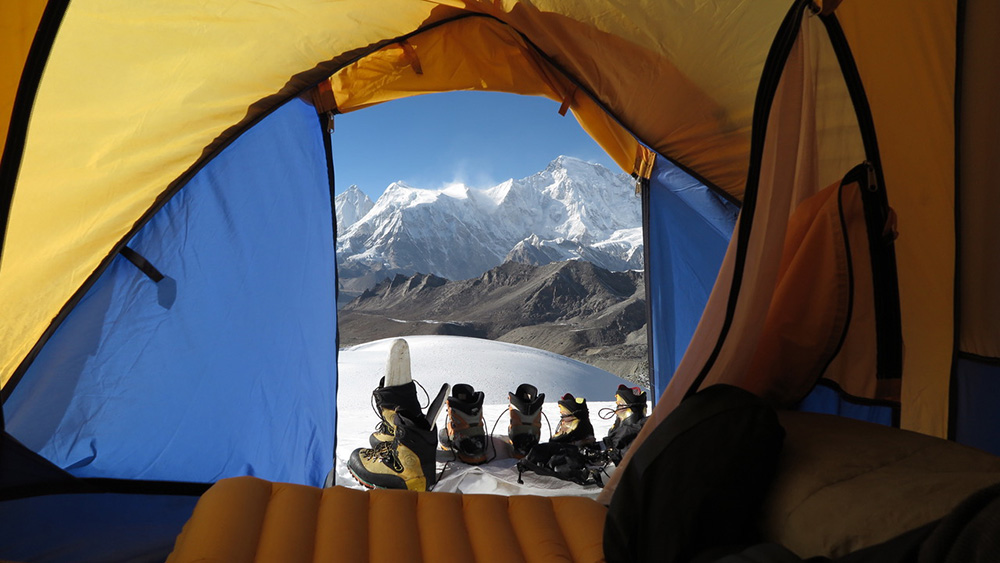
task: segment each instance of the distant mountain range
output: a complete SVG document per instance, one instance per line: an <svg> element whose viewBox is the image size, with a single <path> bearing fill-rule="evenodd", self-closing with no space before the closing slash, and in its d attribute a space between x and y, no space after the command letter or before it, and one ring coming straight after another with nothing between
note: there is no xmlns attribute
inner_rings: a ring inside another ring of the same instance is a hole
<svg viewBox="0 0 1000 563"><path fill-rule="evenodd" d="M601 166L561 155L542 171L521 180L509 180L491 188L476 189L457 184L441 190L418 189L398 182L390 185L375 203L354 186L336 197L338 270L343 294L351 298L384 279L421 273L453 280L472 279L508 261L539 265L580 258L612 272L642 269L641 205L628 175L614 173Z"/></svg>
<svg viewBox="0 0 1000 563"><path fill-rule="evenodd" d="M471 279L451 281L429 274L406 276L399 274L366 291L340 310L338 319L342 347L389 337L422 334L464 335L521 344L561 354L601 368L643 385L648 369L645 332L646 316L642 271L612 272L579 259L538 266L508 262Z"/></svg>

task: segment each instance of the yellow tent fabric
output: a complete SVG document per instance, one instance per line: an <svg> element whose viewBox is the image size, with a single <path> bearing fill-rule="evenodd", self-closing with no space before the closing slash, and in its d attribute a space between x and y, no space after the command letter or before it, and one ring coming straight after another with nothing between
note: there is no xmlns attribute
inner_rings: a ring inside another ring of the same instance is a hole
<svg viewBox="0 0 1000 563"><path fill-rule="evenodd" d="M864 157L841 82L822 80L802 87L815 103L807 129L794 134L816 145L784 153L789 113L774 112L765 151L771 158L757 177L751 178L751 138L756 97L769 52L792 0L638 2L549 0L406 0L317 2L273 0L250 3L148 3L119 0L74 0L65 10L30 108L19 106L17 118L31 117L24 131L9 130L25 61L47 2L6 2L0 9L0 131L5 132L3 196L10 197L0 265L0 381L7 384L103 265L154 207L245 128L279 104L330 78L341 112L407 95L457 88L504 90L567 101L579 120L628 172L649 167L642 143L739 200L750 181L766 184L761 201L785 207L756 218L777 231L752 241L759 253L780 253L789 214L805 199ZM996 200L997 110L992 98L997 79L989 61L1000 51L989 24L998 15L991 0L864 1L825 2L841 24L870 103L889 200L898 217L897 262L905 348L901 394L902 427L947 437L952 363L958 351L994 359L1000 350L1000 301L995 290L1000 270L987 242L997 228L987 212ZM678 373L696 375L712 350L729 294L735 256L728 256L701 328ZM822 77L838 74L828 47L818 41L801 46L800 68ZM756 342L721 348L719 369L738 369L752 359ZM769 303L740 304L736 335L749 328ZM804 40L820 36L818 18L807 9ZM459 59L447 57L453 43L468 49L460 74L453 71ZM685 390L670 392L655 415L661 418ZM778 274L759 279L760 293L769 295ZM956 101L967 110L961 115L962 139L956 140ZM425 73L417 80L404 39ZM507 67L483 55L495 49L504 55ZM970 220L956 223L956 204ZM32 84L21 98L32 100Z"/></svg>
<svg viewBox="0 0 1000 563"><path fill-rule="evenodd" d="M959 347L961 351L985 358L1000 358L1000 317L995 306L996 288L1000 286L1000 261L991 242L1000 228L993 212L1000 203L1000 192L997 188L997 179L1000 175L1000 160L995 152L1000 145L1000 113L996 109L996 93L1000 85L1000 74L995 71L995 58L970 56L975 53L1000 53L1000 38L993 30L1000 17L1000 3L979 1L968 3L964 20L964 52L968 54L963 60L964 66L959 87L961 91L956 101L964 110L960 118L961 136L955 140L960 148L957 165L961 186L959 192L961 215L959 250L961 255L960 272Z"/></svg>
<svg viewBox="0 0 1000 563"><path fill-rule="evenodd" d="M837 9L856 59L875 117L886 177L892 204L898 214L900 236L896 243L900 278L901 305L906 317L903 328L906 351L903 402L912 407L902 410L902 426L939 436L947 435L947 402L950 367L952 362L955 228L953 214L941 211L954 209L954 101L957 7L953 2L912 3L900 0L871 6L857 2L846 2ZM898 60L919 59L920 65L899 65Z"/></svg>
<svg viewBox="0 0 1000 563"><path fill-rule="evenodd" d="M469 17L414 35L403 41L389 45L338 71L331 79L337 112L346 113L398 98L434 92L463 90L499 91L524 95L543 96L564 104L573 111L580 123L607 151L622 168L631 172L635 162L642 161L646 152L629 132L625 130L563 74L559 73L512 28L493 18Z"/></svg>
<svg viewBox="0 0 1000 563"><path fill-rule="evenodd" d="M35 33L38 28L46 2L42 0L19 2L6 2L0 5L0 52L3 56L0 60L0 142L5 143L15 98L20 80ZM4 146L0 143L0 152Z"/></svg>
<svg viewBox="0 0 1000 563"><path fill-rule="evenodd" d="M954 269L954 239L951 195L954 191L951 144L940 145L950 132L933 130L947 121L940 115L950 115L953 84L935 76L925 77L921 67L905 67L902 72L917 71L919 79L872 71L864 65L865 59L858 57L858 69L871 101L890 203L898 213L933 223L925 228L936 239L928 241L923 234L912 237L901 219L896 249L899 271L904 349L901 398L901 426L939 436L947 436L952 354L952 282ZM758 196L769 203L754 214L754 230L748 235L748 254L754 256L753 271L743 275L738 302L730 318L725 305L735 284L736 246L731 244L720 276L693 341L653 414L655 422L662 420L684 397L691 385L741 381L758 347L758 327L763 325L776 283L780 261L776 253L785 239L788 219L802 200L826 184L815 182L820 145L814 139L816 109L807 106L819 97L808 94L815 69L798 75L792 63L783 74L767 128ZM937 42L942 48L923 55L941 64L930 67L938 71L955 52L943 46L955 43L955 25L935 24L930 32L916 23L895 39L902 44ZM954 7L920 5L927 12L910 15L919 22L955 19ZM934 118L921 125L919 138L901 139L903 125L918 119L916 112L937 107ZM808 18L789 60L818 68L818 62L794 54L809 47ZM864 53L886 67L889 60L869 49ZM921 165L915 168L908 150L919 150ZM913 105L896 103L899 96L914 100ZM640 443L655 424L645 428L636 443ZM891 386L878 390L892 397L895 389ZM726 338L716 345L726 330L738 336ZM930 157L935 151L944 151L940 159ZM908 87L905 96L898 91L903 83ZM869 78L876 83L874 90L868 87ZM943 210L948 210L944 217L934 217ZM919 10L896 6L908 12Z"/></svg>

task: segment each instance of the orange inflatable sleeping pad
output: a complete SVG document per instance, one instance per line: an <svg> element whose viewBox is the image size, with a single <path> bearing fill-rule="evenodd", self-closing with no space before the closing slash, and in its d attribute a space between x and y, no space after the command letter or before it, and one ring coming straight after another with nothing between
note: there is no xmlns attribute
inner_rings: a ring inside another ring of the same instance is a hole
<svg viewBox="0 0 1000 563"><path fill-rule="evenodd" d="M606 508L592 499L575 497L511 496L383 490L364 491L341 487L321 488L283 483L274 483L249 476L220 480L202 496L176 542L168 562L210 561L241 562L347 562L436 563L453 561L491 563L604 562L602 540Z"/></svg>

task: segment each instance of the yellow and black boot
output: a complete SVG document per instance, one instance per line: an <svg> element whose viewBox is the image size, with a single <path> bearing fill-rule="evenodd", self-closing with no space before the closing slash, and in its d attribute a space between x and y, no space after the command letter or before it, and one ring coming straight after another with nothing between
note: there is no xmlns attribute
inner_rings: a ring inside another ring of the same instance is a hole
<svg viewBox="0 0 1000 563"><path fill-rule="evenodd" d="M545 395L539 394L535 386L526 383L519 385L515 393L509 393L509 420L508 435L514 457L520 459L525 457L540 440L540 423L541 411Z"/></svg>
<svg viewBox="0 0 1000 563"><path fill-rule="evenodd" d="M554 443L570 444L580 446L595 443L595 439L593 427L589 417L589 410L585 398L575 397L567 392L558 402L560 413L560 421L554 434L550 441Z"/></svg>
<svg viewBox="0 0 1000 563"><path fill-rule="evenodd" d="M609 460L617 465L625 454L646 421L647 398L646 392L637 387L629 387L620 384L616 393L616 405L612 412L616 419L603 441L606 448L606 454ZM602 418L609 418L603 414L606 409L602 409L601 414Z"/></svg>
<svg viewBox="0 0 1000 563"><path fill-rule="evenodd" d="M460 461L471 464L480 464L487 461L487 440L483 415L484 393L467 384L458 384L452 387L452 394L447 399L447 426L441 429L440 438L442 447L447 450L453 450Z"/></svg>
<svg viewBox="0 0 1000 563"><path fill-rule="evenodd" d="M369 439L370 444L374 449L379 443L392 441L395 436L396 421L395 423L396 412L413 419L422 415L421 408L418 400L415 383L411 380L405 384L388 386L384 385L385 377L380 380L379 386L373 392L374 408L380 419L374 432Z"/></svg>
<svg viewBox="0 0 1000 563"><path fill-rule="evenodd" d="M395 424L393 440L379 443L372 448L355 449L348 461L348 469L357 481L367 488L406 489L417 491L430 490L436 482L436 430L422 415L412 419L397 411L394 418Z"/></svg>

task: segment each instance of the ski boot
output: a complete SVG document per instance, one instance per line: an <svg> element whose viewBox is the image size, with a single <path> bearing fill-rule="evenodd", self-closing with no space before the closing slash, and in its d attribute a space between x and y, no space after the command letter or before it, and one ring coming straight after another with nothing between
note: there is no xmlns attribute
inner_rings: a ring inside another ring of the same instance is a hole
<svg viewBox="0 0 1000 563"><path fill-rule="evenodd" d="M394 417L395 424L394 436L391 441L380 442L372 448L355 449L348 461L348 468L353 477L366 488L405 489L416 491L426 491L431 489L436 482L436 436L435 427L422 415L412 419L397 410Z"/></svg>
<svg viewBox="0 0 1000 563"><path fill-rule="evenodd" d="M471 464L481 464L487 460L487 439L482 409L484 398L483 392L474 390L473 386L466 384L453 385L451 396L447 400L447 424L440 432L440 440L444 450L453 450L460 461Z"/></svg>
<svg viewBox="0 0 1000 563"><path fill-rule="evenodd" d="M532 448L540 442L540 423L541 409L545 395L539 394L535 386L526 383L518 386L516 392L509 394L509 414L510 420L508 430L509 441L513 450L513 456L518 459L524 458Z"/></svg>
<svg viewBox="0 0 1000 563"><path fill-rule="evenodd" d="M556 443L562 443L580 446L592 444L596 441L593 428L589 418L589 410L585 398L577 398L567 392L558 402L560 413L560 421L554 434L550 441Z"/></svg>
<svg viewBox="0 0 1000 563"><path fill-rule="evenodd" d="M621 384L616 392L616 406L611 412L617 418L603 441L606 448L606 455L611 462L618 465L646 421L647 398L646 393L637 387L630 388L625 385Z"/></svg>

